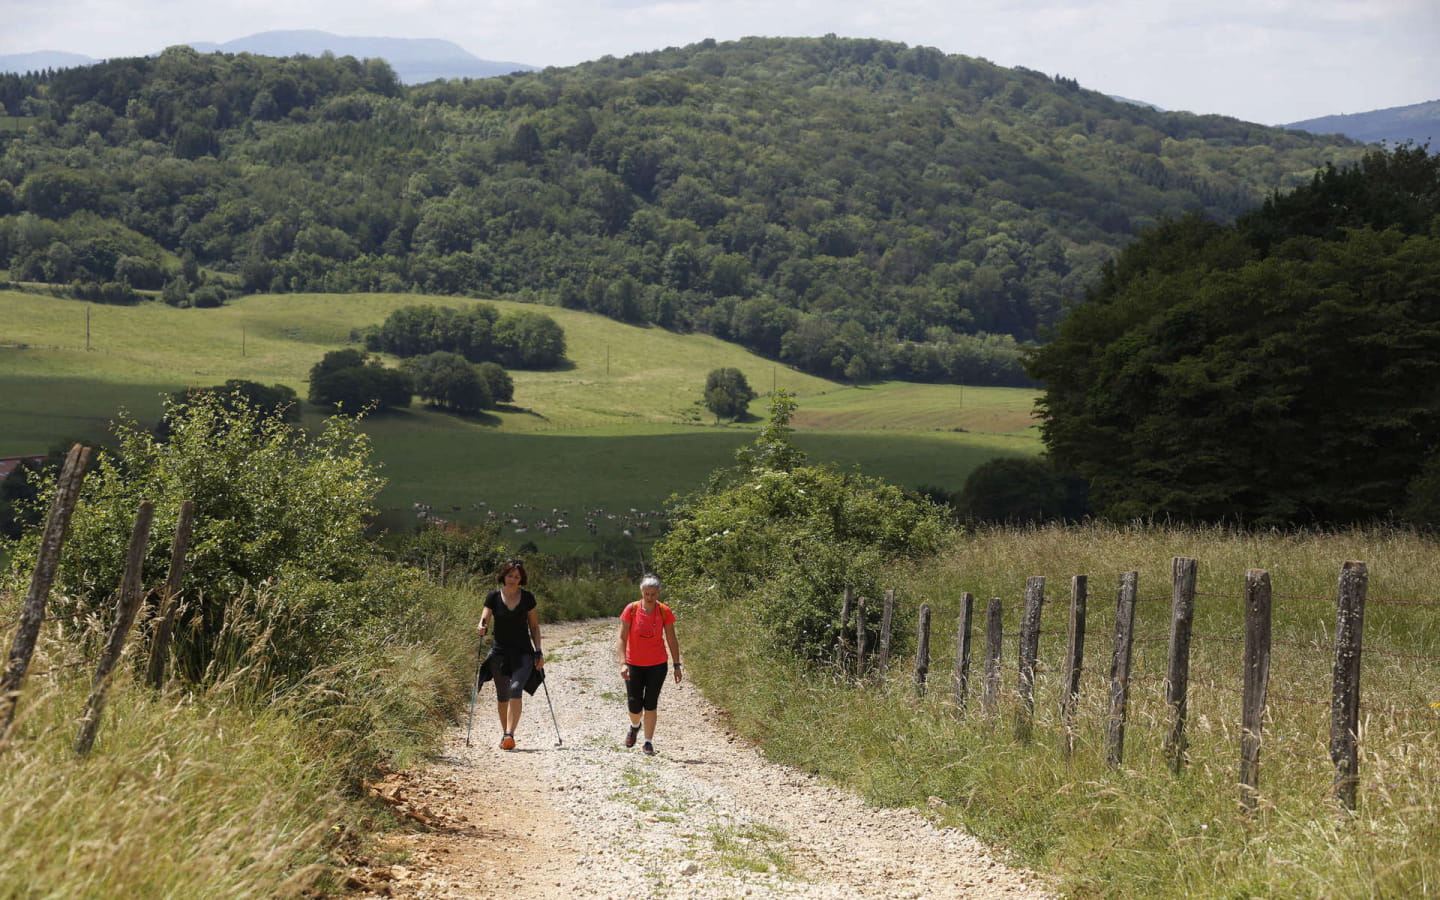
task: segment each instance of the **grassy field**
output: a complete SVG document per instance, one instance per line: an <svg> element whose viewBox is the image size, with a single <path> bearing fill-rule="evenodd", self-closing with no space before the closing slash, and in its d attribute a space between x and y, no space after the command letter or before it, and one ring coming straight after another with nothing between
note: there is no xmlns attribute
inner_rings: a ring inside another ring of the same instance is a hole
<svg viewBox="0 0 1440 900"><path fill-rule="evenodd" d="M930 484L957 490L974 466L997 455L1035 453L1040 447L1030 414L1035 394L1028 390L892 383L854 388L806 375L717 339L624 324L587 313L545 308L565 330L571 366L547 372L515 372L515 408L465 419L418 407L373 418L366 425L389 483L381 498L389 529L413 524L415 503L451 520L477 523L497 508L514 511L528 540L553 553L583 549L610 527L619 536L620 520L603 519L598 536L577 526L548 535L535 524L553 509L657 510L672 493L691 490L753 435L767 408L765 398L756 399L746 422L716 424L699 400L706 373L722 365L740 369L758 392L784 388L798 398L797 443L815 459L859 468L908 487ZM256 295L210 310L182 310L151 303L130 307L103 306L28 293L0 293L0 456L40 453L71 440L101 440L121 407L144 423L159 418L161 393L236 378L289 385L304 397L309 369L328 351L347 345L356 330L382 321L393 309L423 301L458 307L474 301L406 295ZM313 425L324 413L306 405L305 420ZM520 305L488 300L503 312Z"/></svg>
<svg viewBox="0 0 1440 900"><path fill-rule="evenodd" d="M688 634L687 657L701 686L773 757L849 784L877 804L915 806L941 824L958 824L1049 876L1064 896L1086 898L1388 898L1437 896L1440 873L1440 642L1440 559L1434 540L1406 533L1246 534L1228 530L1098 527L987 531L958 537L950 550L915 570L895 571L901 637L887 689L871 678L858 688L827 672L777 660L753 629L735 629L749 600L730 599L723 607L677 608ZM1352 815L1334 803L1328 741L1337 577L1346 559L1368 563L1370 602L1364 616L1359 805ZM1244 577L1250 567L1269 571L1275 604L1268 702L1261 747L1258 809L1246 814L1238 800ZM1186 767L1177 778L1161 750L1170 717L1165 702L1171 556L1199 560ZM1139 572L1139 598L1123 765L1106 764L1107 691L1118 575ZM1061 753L1064 730L1058 714L1072 575L1089 575L1088 633L1073 756ZM1047 577L1031 739L1015 736L1017 632L1027 577ZM999 704L991 717L981 711L985 607L990 596L1004 603ZM957 711L952 688L960 594L975 595L969 705ZM934 609L929 693L920 699L912 688L914 625L922 601ZM754 677L757 658L767 658L767 678Z"/></svg>

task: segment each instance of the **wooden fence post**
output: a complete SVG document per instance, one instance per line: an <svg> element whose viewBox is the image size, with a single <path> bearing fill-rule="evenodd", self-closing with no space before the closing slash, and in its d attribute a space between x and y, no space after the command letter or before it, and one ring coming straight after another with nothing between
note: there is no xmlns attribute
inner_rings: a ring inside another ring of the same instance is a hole
<svg viewBox="0 0 1440 900"><path fill-rule="evenodd" d="M961 609L957 635L957 651L953 682L956 710L965 710L968 700L969 676L971 648L971 638L974 598L970 592L962 592Z"/></svg>
<svg viewBox="0 0 1440 900"><path fill-rule="evenodd" d="M1365 562L1347 561L1343 565L1338 584L1337 613L1329 751L1335 768L1334 785L1335 798L1345 808L1353 811L1356 805L1358 784L1358 733L1363 622L1368 580L1368 571Z"/></svg>
<svg viewBox="0 0 1440 900"><path fill-rule="evenodd" d="M110 676L121 654L124 643L142 599L142 575L147 543L154 510L153 502L146 500L140 502L127 553L127 562L117 602L115 618L107 641L98 664L75 744L75 752L80 755L88 754L92 746L110 684Z"/></svg>
<svg viewBox="0 0 1440 900"><path fill-rule="evenodd" d="M844 590L835 646L835 656L837 668L842 674L848 671L848 655L847 632L851 608L854 597L853 589L847 586Z"/></svg>
<svg viewBox="0 0 1440 900"><path fill-rule="evenodd" d="M931 609L928 603L922 603L919 612L918 639L914 675L917 695L924 697L929 668L929 645L931 621Z"/></svg>
<svg viewBox="0 0 1440 900"><path fill-rule="evenodd" d="M1027 579L1024 606L1019 638L1017 685L1017 708L1015 734L1020 741L1029 741L1033 729L1034 699L1034 688L1038 656L1039 630L1044 598L1045 577L1033 576Z"/></svg>
<svg viewBox="0 0 1440 900"><path fill-rule="evenodd" d="M1001 657L1003 634L1002 600L993 596L989 601L987 612L985 675L982 699L982 708L986 716L993 716L996 711L999 690Z"/></svg>
<svg viewBox="0 0 1440 900"><path fill-rule="evenodd" d="M1164 752L1175 774L1180 774L1185 764L1187 741L1185 734L1188 712L1188 680L1198 563L1197 559L1177 557L1172 559L1172 601L1167 682L1167 704L1170 715L1170 726L1164 741Z"/></svg>
<svg viewBox="0 0 1440 900"><path fill-rule="evenodd" d="M1072 578L1070 617L1066 658L1065 678L1062 687L1061 710L1062 732L1062 753L1068 758L1074 751L1074 723L1080 688L1085 638L1088 576L1075 574Z"/></svg>
<svg viewBox="0 0 1440 900"><path fill-rule="evenodd" d="M855 675L857 682L861 679L864 671L866 651L866 601L863 596L856 599L856 646Z"/></svg>
<svg viewBox="0 0 1440 900"><path fill-rule="evenodd" d="M1253 569L1247 572L1245 590L1246 617L1245 631L1240 777L1242 807L1248 811L1255 810L1258 800L1259 759L1270 664L1272 613L1271 584L1268 571Z"/></svg>
<svg viewBox="0 0 1440 900"><path fill-rule="evenodd" d="M180 507L172 549L172 556L161 605L161 611L152 635L146 683L158 690L163 686L175 619L178 610L181 585L185 574L185 561L193 531L195 505L193 500L184 500Z"/></svg>
<svg viewBox="0 0 1440 900"><path fill-rule="evenodd" d="M42 536L36 564L22 607L18 628L10 650L6 667L0 682L0 742L9 736L20 690L39 635L51 589L57 572L60 555L91 454L91 449L75 443L69 451L58 480Z"/></svg>
<svg viewBox="0 0 1440 900"><path fill-rule="evenodd" d="M1122 762L1128 699L1128 690L1133 642L1133 632L1138 580L1138 572L1132 571L1122 575L1118 594L1110 676L1109 709L1107 724L1107 761L1109 765L1118 767Z"/></svg>
<svg viewBox="0 0 1440 900"><path fill-rule="evenodd" d="M891 652L891 638L893 625L895 601L895 593L893 589L886 589L884 596L877 667L882 683L887 676Z"/></svg>

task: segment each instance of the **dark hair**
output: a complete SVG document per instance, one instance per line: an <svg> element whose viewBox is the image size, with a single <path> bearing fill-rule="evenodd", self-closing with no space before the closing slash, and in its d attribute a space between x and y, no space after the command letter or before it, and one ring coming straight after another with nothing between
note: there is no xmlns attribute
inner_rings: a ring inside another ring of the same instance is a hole
<svg viewBox="0 0 1440 900"><path fill-rule="evenodd" d="M523 586L528 583L528 575L523 563L518 559L513 558L506 561L500 568L497 575L497 583L501 585L505 583L506 578L511 571L518 569L520 572L520 584Z"/></svg>

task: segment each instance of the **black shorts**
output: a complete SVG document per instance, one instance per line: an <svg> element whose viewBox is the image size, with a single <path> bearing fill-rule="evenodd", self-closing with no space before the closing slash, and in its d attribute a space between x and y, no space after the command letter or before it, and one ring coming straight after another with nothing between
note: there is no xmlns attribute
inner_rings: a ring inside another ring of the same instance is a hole
<svg viewBox="0 0 1440 900"><path fill-rule="evenodd" d="M497 702L504 703L512 699L521 699L523 687L529 679L533 669L535 658L533 653L520 654L507 660L506 654L496 653L489 657L489 670L496 685ZM511 670L508 674L504 671L507 662L511 662Z"/></svg>
<svg viewBox="0 0 1440 900"><path fill-rule="evenodd" d="M639 714L642 710L655 711L658 706L658 699L669 668L667 662L651 666L630 666L630 676L627 682L627 695L629 711L633 714Z"/></svg>

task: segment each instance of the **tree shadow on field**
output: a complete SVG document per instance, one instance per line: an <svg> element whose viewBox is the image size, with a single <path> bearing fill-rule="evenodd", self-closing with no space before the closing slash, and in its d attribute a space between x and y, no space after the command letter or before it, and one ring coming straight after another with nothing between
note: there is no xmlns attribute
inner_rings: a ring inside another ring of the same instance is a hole
<svg viewBox="0 0 1440 900"><path fill-rule="evenodd" d="M498 411L509 413L526 415L534 417L544 421L549 421L547 416L529 408L518 406L513 404L501 403L494 408Z"/></svg>

